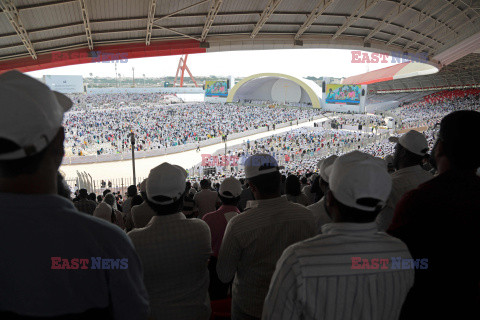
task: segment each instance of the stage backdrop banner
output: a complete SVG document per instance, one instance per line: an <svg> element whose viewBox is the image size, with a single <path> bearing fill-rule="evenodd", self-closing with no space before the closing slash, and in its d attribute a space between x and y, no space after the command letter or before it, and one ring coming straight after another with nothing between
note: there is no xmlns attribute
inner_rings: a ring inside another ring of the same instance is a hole
<svg viewBox="0 0 480 320"><path fill-rule="evenodd" d="M350 105L355 104L359 104L362 90L360 85L348 85L328 84L326 87L326 103L339 104L348 104Z"/></svg>
<svg viewBox="0 0 480 320"><path fill-rule="evenodd" d="M205 96L208 97L227 97L228 95L228 87L226 79L221 81L206 81L205 86Z"/></svg>

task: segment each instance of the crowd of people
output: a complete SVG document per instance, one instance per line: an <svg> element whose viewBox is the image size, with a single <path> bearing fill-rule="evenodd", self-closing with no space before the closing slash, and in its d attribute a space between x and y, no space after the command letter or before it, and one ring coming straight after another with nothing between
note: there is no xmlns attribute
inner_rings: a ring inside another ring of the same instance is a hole
<svg viewBox="0 0 480 320"><path fill-rule="evenodd" d="M136 139L136 151L146 151L193 143L221 136L260 128L266 126L272 128L277 124L313 118L321 112L316 109L286 108L272 108L261 106L228 105L217 103L193 103L168 106L157 102L163 96L155 94L131 95L115 94L107 95L88 95L82 97L74 111L66 113L64 121L66 132L65 146L67 150L67 155L81 156L86 155L116 154L131 151L130 133L134 132Z"/></svg>
<svg viewBox="0 0 480 320"><path fill-rule="evenodd" d="M477 253L480 248L480 178L476 173L480 165L480 112L473 110L456 110L443 117L435 130L433 148L424 134L414 130L392 137L393 155L391 161L357 150L320 159L314 171L301 176L293 172L283 175L281 166L269 152L303 148L308 144L348 142L357 143L358 135L331 131L321 138L314 133L300 131L264 140L261 145L248 143L243 178L227 177L214 185L206 178L199 182L190 181L186 170L175 164L163 163L151 169L148 178L137 186L130 186L125 195L114 194L107 188L100 196L83 188L72 197L58 170L64 154L63 116L73 105L65 95L53 92L40 82L17 71L10 71L0 75L1 102L16 108L5 108L0 119L0 253L0 319L58 318L73 319L208 319L217 316L245 319L474 319L480 318L480 276ZM423 161L429 153L433 161L428 169ZM215 308L229 306L219 314Z"/></svg>

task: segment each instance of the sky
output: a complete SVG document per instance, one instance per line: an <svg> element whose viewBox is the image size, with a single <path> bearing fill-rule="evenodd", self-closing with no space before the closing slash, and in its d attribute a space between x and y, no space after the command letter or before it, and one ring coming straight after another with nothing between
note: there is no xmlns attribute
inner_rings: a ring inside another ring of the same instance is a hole
<svg viewBox="0 0 480 320"><path fill-rule="evenodd" d="M279 49L277 50L263 50L222 52L190 54L186 64L194 76L208 76L213 75L221 77L225 76L244 77L263 72L273 72L289 74L300 77L312 76L317 77L325 76L329 77L347 77L394 65L390 63L352 63L352 50L326 49ZM142 78L144 74L148 77L154 77L175 76L180 56L159 57L131 59L123 63L117 63L117 69L122 77L132 77L132 68L135 68L135 78ZM28 73L32 76L39 77L46 75L82 75L87 78L92 72L93 76L106 77L115 77L115 63L98 62L93 63L46 69Z"/></svg>

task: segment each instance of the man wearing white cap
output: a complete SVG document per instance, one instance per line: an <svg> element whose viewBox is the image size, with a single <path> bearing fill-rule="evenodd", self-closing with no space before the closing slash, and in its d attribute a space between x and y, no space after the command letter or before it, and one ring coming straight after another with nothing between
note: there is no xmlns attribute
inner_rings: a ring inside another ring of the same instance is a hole
<svg viewBox="0 0 480 320"><path fill-rule="evenodd" d="M146 200L146 184L147 178L140 184L140 193L144 201L142 204L132 207L131 212L134 228L142 228L146 226L151 219L155 214L153 210L150 207L145 200Z"/></svg>
<svg viewBox="0 0 480 320"><path fill-rule="evenodd" d="M321 227L325 224L329 223L332 221L330 217L327 213L325 206L325 196L313 204L307 207L307 208L311 210L314 216L315 220L315 224L317 233L321 233ZM335 155L332 155L327 158L319 161L319 169L320 177L319 181L320 187L324 195L326 194L328 190L329 176L331 172L333 165L334 161L339 157Z"/></svg>
<svg viewBox="0 0 480 320"><path fill-rule="evenodd" d="M0 265L0 318L45 317L98 318L133 319L144 319L148 313L148 297L142 281L143 277L141 264L130 240L122 230L103 220L78 212L70 201L57 195L57 172L64 154L64 130L62 126L63 115L73 104L65 95L52 91L40 82L17 71L11 71L0 75L0 102L2 113L0 120L0 202L2 206L0 213L0 251L3 259ZM116 259L126 261L128 268L94 267L93 259Z"/></svg>
<svg viewBox="0 0 480 320"><path fill-rule="evenodd" d="M291 246L285 250L277 265L264 306L263 319L325 319L398 319L402 304L414 280L414 270L392 268L392 257L402 260L411 258L406 245L399 240L377 230L375 218L390 194L391 182L384 161L358 151L354 151L336 159L329 178L330 188L325 199L328 212L334 221L322 227L322 234Z"/></svg>
<svg viewBox="0 0 480 320"><path fill-rule="evenodd" d="M146 183L147 203L156 214L144 228L135 229L128 233L142 262L144 270L144 282L150 297L151 316L155 319L208 319L210 312L210 303L208 294L209 276L207 265L211 250L211 241L209 227L205 222L199 219L187 219L181 211L186 187L187 172L179 166L164 163L151 170Z"/></svg>
<svg viewBox="0 0 480 320"><path fill-rule="evenodd" d="M222 204L218 210L207 214L202 218L209 226L212 240L212 250L213 252L209 262L210 280L209 292L211 300L226 299L229 285L221 282L218 278L216 267L218 255L223 239L227 224L232 218L240 213L237 207L242 190L241 182L232 177L227 178L221 183L219 191L219 197L222 203Z"/></svg>
<svg viewBox="0 0 480 320"><path fill-rule="evenodd" d="M379 230L384 232L388 228L392 221L395 208L397 204L404 194L409 191L416 188L425 182L433 178L432 174L425 170L421 167L422 161L428 150L428 142L423 134L415 130L411 130L398 138L392 136L389 140L392 142L396 142L395 151L393 158L393 165L397 171L391 174L392 180L392 190L385 208L381 211L376 220Z"/></svg>
<svg viewBox="0 0 480 320"><path fill-rule="evenodd" d="M402 319L480 319L479 285L480 281L480 231L480 178L474 174L480 166L480 132L478 128L480 121L480 112L469 110L451 112L441 120L440 127L432 152L438 172L437 176L405 194L397 205L388 233L400 239L406 243L414 259L425 258L429 260L429 269L416 269L414 286L409 293L402 310Z"/></svg>
<svg viewBox="0 0 480 320"><path fill-rule="evenodd" d="M247 159L245 163L245 175L256 200L250 202L250 208L229 221L218 257L217 268L219 279L225 283L229 282L234 278L232 293L232 319L257 319L261 317L263 304L276 263L285 248L294 243L315 235L313 215L308 209L300 205L289 202L285 197L281 197L281 177L277 161L271 156L267 154L255 154Z"/></svg>

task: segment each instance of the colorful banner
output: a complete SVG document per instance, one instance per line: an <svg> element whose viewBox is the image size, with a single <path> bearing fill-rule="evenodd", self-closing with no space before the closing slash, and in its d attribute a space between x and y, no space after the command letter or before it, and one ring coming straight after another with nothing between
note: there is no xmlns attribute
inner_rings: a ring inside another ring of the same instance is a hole
<svg viewBox="0 0 480 320"><path fill-rule="evenodd" d="M360 104L360 98L362 89L360 85L348 85L328 84L326 87L326 103L339 104Z"/></svg>
<svg viewBox="0 0 480 320"><path fill-rule="evenodd" d="M221 81L206 81L205 86L205 96L208 97L227 97L228 95L228 87L226 79Z"/></svg>

